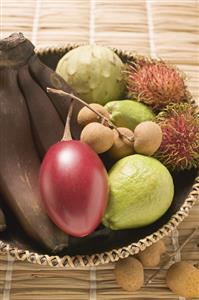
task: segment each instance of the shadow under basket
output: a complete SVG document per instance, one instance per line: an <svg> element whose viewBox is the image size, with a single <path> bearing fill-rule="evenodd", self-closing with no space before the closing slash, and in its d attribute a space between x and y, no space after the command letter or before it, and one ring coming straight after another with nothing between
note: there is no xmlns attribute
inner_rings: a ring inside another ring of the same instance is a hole
<svg viewBox="0 0 199 300"><path fill-rule="evenodd" d="M6 231L0 234L0 250L3 254L8 253L16 259L42 265L65 267L70 268L96 266L102 264L113 262L118 260L135 254L156 242L170 233L178 226L189 213L191 208L197 200L199 193L199 181L198 170L191 170L172 174L174 180L175 190L175 195L172 204L168 210L159 220L148 226L138 229L122 230L114 231L100 226L95 232L88 236L83 238L70 238L69 243L69 247L64 251L55 256L44 254L45 250L35 246L23 232L21 228L16 225L17 223L14 217L10 212L8 215L8 227ZM76 46L68 46L61 48L47 48L36 51L40 58L44 63L54 70L58 61L63 55ZM134 59L134 56L130 53L114 49L114 50L124 62Z"/></svg>

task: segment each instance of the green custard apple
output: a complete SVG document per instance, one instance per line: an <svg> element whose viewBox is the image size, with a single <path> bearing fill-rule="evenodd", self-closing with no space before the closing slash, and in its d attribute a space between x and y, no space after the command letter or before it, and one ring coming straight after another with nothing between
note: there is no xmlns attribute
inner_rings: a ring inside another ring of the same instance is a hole
<svg viewBox="0 0 199 300"><path fill-rule="evenodd" d="M109 101L116 99L121 99L124 92L125 84L124 85L123 73L124 65L118 55L115 54L111 49L96 45L87 45L78 47L70 51L63 56L58 63L56 71L74 90L77 94L77 95L88 103L98 103L103 105Z"/></svg>
<svg viewBox="0 0 199 300"><path fill-rule="evenodd" d="M119 101L114 101L108 102L105 106L105 107L108 111L110 115L110 120L118 127L126 127L132 130L134 130L136 126L140 123L144 121L152 121L155 119L155 115L151 109L147 106L143 104L136 101L130 100L121 100Z"/></svg>
<svg viewBox="0 0 199 300"><path fill-rule="evenodd" d="M137 154L135 154L121 159L115 164L109 172L109 182L110 192L109 201L103 220L104 225L114 230L134 228L142 227L151 224L161 217L167 210L171 204L174 194L174 186L172 177L166 167L157 160L153 158Z"/></svg>

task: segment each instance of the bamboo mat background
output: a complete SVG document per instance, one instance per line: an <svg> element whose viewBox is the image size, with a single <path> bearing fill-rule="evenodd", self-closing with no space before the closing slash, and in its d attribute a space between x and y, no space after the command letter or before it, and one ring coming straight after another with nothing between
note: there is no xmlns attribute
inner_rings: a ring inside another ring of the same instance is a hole
<svg viewBox="0 0 199 300"><path fill-rule="evenodd" d="M195 99L199 102L199 2L195 0L170 1L158 0L116 0L112 1L104 0L28 0L13 1L9 0L1 0L1 38L13 32L21 31L38 47L71 43L97 42L97 43L133 51L138 53L155 57L160 57L178 65L188 75L188 85ZM184 300L184 298L173 295L166 287L164 278L166 270L162 270L148 287L143 287L138 293L128 293L121 290L115 282L113 274L113 264L102 266L95 269L63 270L55 268L51 268L14 261L10 257L0 256L0 299L5 300L85 300L91 300L160 299ZM173 251L199 223L199 204L197 203L193 208L190 215L172 235L165 239L169 251ZM181 253L176 254L175 260L181 259L193 262L199 262L199 232ZM149 277L153 270L149 269L144 273Z"/></svg>

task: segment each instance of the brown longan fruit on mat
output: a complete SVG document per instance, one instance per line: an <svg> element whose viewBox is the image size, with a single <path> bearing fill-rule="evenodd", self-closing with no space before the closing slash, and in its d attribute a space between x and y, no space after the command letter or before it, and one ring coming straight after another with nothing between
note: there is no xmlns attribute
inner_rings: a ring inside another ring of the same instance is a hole
<svg viewBox="0 0 199 300"><path fill-rule="evenodd" d="M114 140L114 134L112 129L101 124L96 122L92 122L85 126L81 133L80 140L85 143L89 145L96 153L101 153L105 152L111 148L113 144Z"/></svg>
<svg viewBox="0 0 199 300"><path fill-rule="evenodd" d="M90 123L93 122L100 122L101 120L101 119L96 113L91 110L86 106L84 106L79 112L77 117L77 121L81 126L85 126ZM109 114L107 110L102 105L95 103L91 103L93 104L88 105L92 108L103 115L104 117L109 118Z"/></svg>
<svg viewBox="0 0 199 300"><path fill-rule="evenodd" d="M174 293L178 295L183 297L192 299L193 298L199 297L199 269L198 269L191 264L187 262L183 261L181 261L173 264L168 270L166 276L166 281L167 285L172 291Z"/></svg>
<svg viewBox="0 0 199 300"><path fill-rule="evenodd" d="M166 248L164 242L161 240L157 242L148 247L143 251L139 252L136 256L140 261L144 267L155 267L159 265L160 261L161 255L166 252Z"/></svg>
<svg viewBox="0 0 199 300"><path fill-rule="evenodd" d="M157 151L161 144L162 140L162 132L161 128L157 123L150 121L146 121L139 124L138 124L134 130L134 148L137 153L150 156L154 154Z"/></svg>
<svg viewBox="0 0 199 300"><path fill-rule="evenodd" d="M114 135L114 141L113 145L108 152L110 156L114 159L119 159L132 154L134 153L133 140L134 134L132 133L134 132L129 129L124 127L118 127L118 129L121 134L121 136L116 129L113 129ZM122 134L132 139L132 141L123 136L122 135Z"/></svg>
<svg viewBox="0 0 199 300"><path fill-rule="evenodd" d="M144 270L142 265L139 260L133 257L127 257L129 258L119 260L116 264L115 267L114 274L115 272L115 278L119 286L123 288L124 290L132 292L140 289L144 283Z"/></svg>

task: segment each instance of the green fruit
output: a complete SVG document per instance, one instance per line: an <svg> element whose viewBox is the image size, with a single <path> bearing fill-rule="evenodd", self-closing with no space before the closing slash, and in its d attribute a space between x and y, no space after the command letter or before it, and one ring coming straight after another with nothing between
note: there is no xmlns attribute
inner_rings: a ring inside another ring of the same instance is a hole
<svg viewBox="0 0 199 300"><path fill-rule="evenodd" d="M118 127L126 127L132 130L140 123L144 121L150 121L154 120L155 116L155 115L151 109L145 105L136 101L130 100L123 100L119 101L112 101L106 104L105 107L108 111L110 114L110 120Z"/></svg>
<svg viewBox="0 0 199 300"><path fill-rule="evenodd" d="M114 230L133 228L138 228L152 223L161 217L168 209L172 201L174 193L174 187L172 178L166 167L157 160L153 158L137 154L120 159L109 172L109 178L110 194L109 203L103 218L103 224L108 227Z"/></svg>
<svg viewBox="0 0 199 300"><path fill-rule="evenodd" d="M73 88L80 98L89 103L98 103L103 105L109 101L116 99L121 99L125 87L123 77L123 70L124 66L120 58L110 49L105 47L94 45L87 45L85 46L81 46L70 51L62 57L58 63L56 71L59 75L63 77L68 84Z"/></svg>

